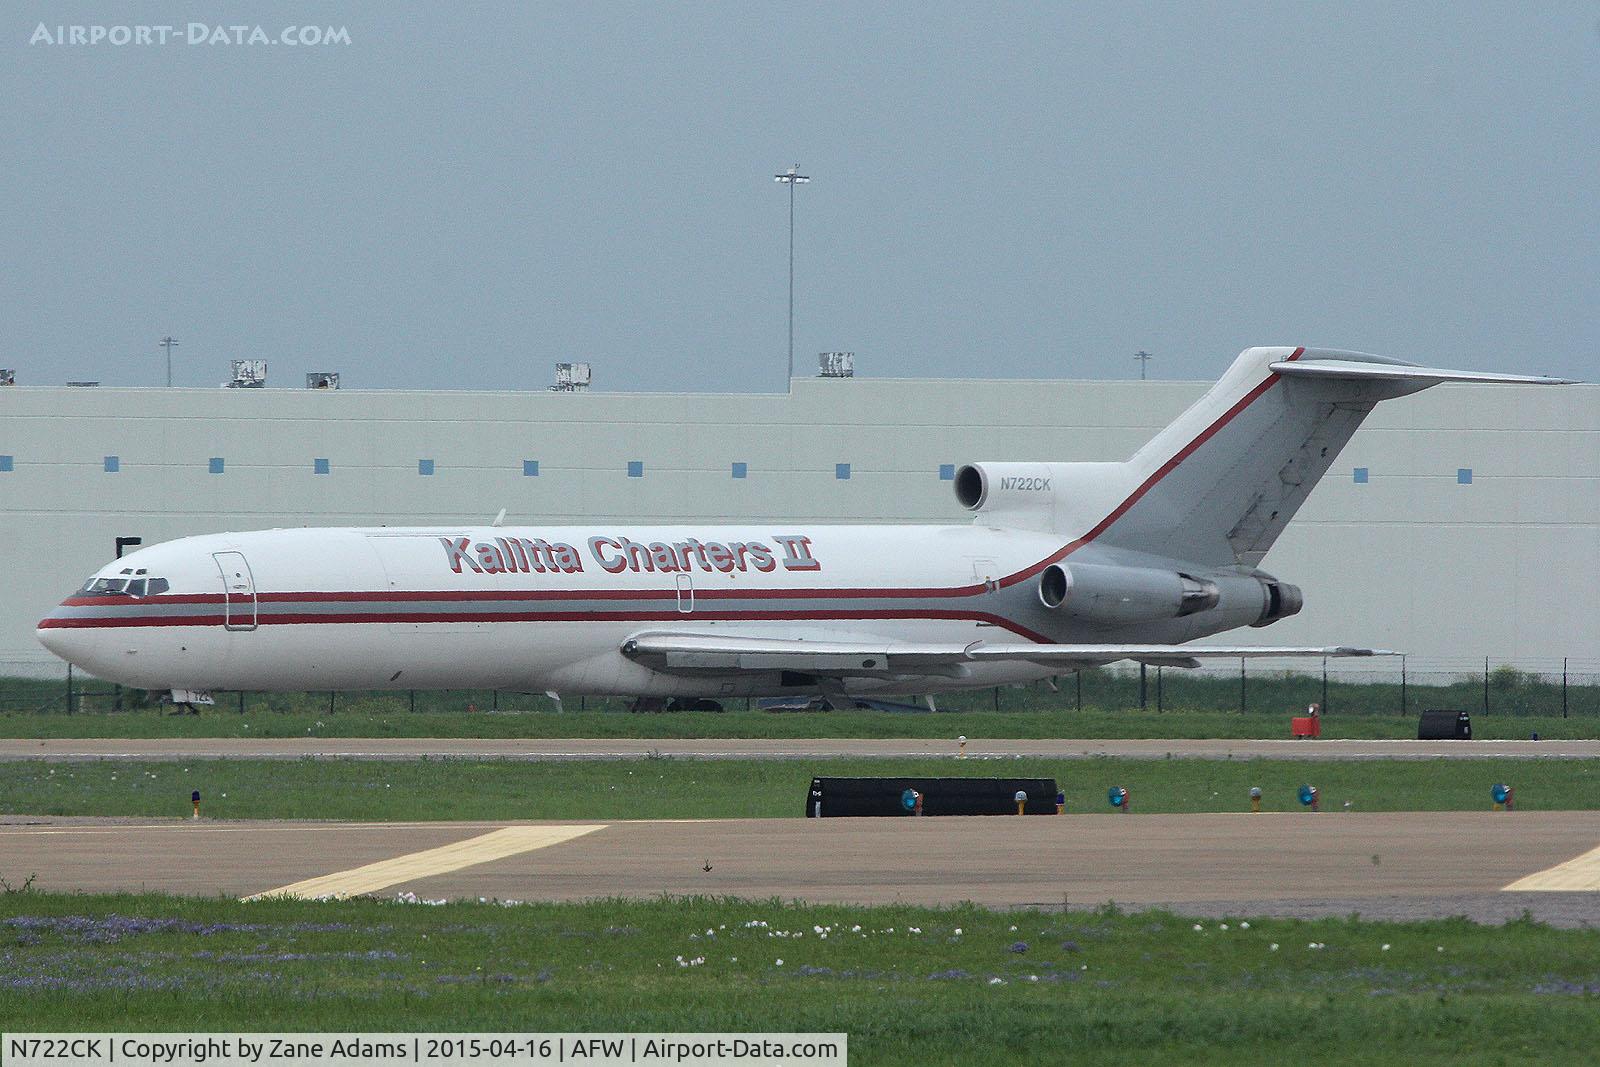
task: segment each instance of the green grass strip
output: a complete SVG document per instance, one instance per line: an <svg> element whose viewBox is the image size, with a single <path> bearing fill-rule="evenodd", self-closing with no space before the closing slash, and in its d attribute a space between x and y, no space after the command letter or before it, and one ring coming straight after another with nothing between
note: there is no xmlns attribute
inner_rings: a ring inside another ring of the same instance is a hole
<svg viewBox="0 0 1600 1067"><path fill-rule="evenodd" d="M801 817L812 775L863 776L1050 776L1065 790L1070 812L1107 812L1106 790L1116 784L1131 790L1135 812L1248 811L1248 789L1260 786L1267 811L1300 810L1295 794L1302 783L1318 786L1324 811L1355 810L1489 810L1493 783L1512 784L1520 810L1600 809L1600 764L1584 760L1406 760L1384 761L943 759L711 760L650 758L630 760L556 762L450 759L390 761L338 760L197 760L186 762L0 762L0 811L52 815L187 816L191 790L201 790L206 816L233 819L306 818L358 820L735 818L740 817Z"/></svg>
<svg viewBox="0 0 1600 1067"><path fill-rule="evenodd" d="M86 896L12 892L0 896L0 1030L165 1030L846 1031L853 1064L919 1066L955 1063L1149 1063L1472 1064L1589 1062L1600 1043L1600 931L1552 929L1526 920L1491 929L1456 920L1403 924L1334 920L1191 921L1160 912L998 912L969 908L806 906L710 899L520 905L456 903L433 907L375 900L238 902L153 896Z"/></svg>

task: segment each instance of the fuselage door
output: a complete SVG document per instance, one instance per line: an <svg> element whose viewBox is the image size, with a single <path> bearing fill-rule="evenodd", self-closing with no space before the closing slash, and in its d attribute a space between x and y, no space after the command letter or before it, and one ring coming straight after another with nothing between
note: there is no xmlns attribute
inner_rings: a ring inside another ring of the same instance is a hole
<svg viewBox="0 0 1600 1067"><path fill-rule="evenodd" d="M236 551L212 553L222 579L224 595L224 628L231 631L249 631L257 628L257 595L251 571L243 554Z"/></svg>
<svg viewBox="0 0 1600 1067"><path fill-rule="evenodd" d="M689 614L694 611L694 593L691 574L681 572L676 574L677 609L680 613Z"/></svg>

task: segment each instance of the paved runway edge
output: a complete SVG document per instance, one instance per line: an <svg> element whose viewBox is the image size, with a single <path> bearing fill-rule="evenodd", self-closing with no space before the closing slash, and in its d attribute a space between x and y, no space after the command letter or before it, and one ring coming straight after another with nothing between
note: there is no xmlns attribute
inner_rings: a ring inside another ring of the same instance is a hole
<svg viewBox="0 0 1600 1067"><path fill-rule="evenodd" d="M84 760L163 761L185 759L330 759L393 760L437 758L567 761L669 757L704 759L963 758L956 739L626 739L285 738L281 739L0 739L0 760ZM1005 739L973 739L966 745L966 760L1027 757L1055 759L1134 758L1321 760L1500 759L1600 759L1600 740L1499 740L1430 742L1401 740Z"/></svg>

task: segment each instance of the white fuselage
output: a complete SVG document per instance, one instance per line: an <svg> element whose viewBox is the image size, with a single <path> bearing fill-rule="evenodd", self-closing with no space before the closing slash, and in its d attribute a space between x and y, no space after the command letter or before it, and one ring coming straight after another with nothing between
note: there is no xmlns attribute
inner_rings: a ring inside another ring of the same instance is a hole
<svg viewBox="0 0 1600 1067"><path fill-rule="evenodd" d="M793 640L863 640L894 643L1038 642L1117 637L1121 632L1076 626L1040 603L1034 577L1046 563L1080 547L1088 557L1098 546L1066 544L1060 535L980 526L826 526L800 524L727 527L368 528L279 530L191 537L142 549L109 565L39 625L39 638L52 651L104 679L148 689L245 690L499 688L572 694L717 697L815 691L815 685L776 671L713 679L680 677L652 670L620 654L622 643L639 633L686 630ZM1032 680L1055 672L1034 663L977 664L952 676L848 680L850 691L923 692ZM1184 640L1247 623L1261 607L1245 595L1198 620L1182 619L1138 631L1148 638ZM168 585L159 595L132 595L115 583L160 578Z"/></svg>

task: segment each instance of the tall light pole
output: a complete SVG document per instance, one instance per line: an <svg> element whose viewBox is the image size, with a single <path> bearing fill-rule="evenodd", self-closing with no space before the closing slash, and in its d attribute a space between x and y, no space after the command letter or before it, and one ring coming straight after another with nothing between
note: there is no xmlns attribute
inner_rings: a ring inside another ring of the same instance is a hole
<svg viewBox="0 0 1600 1067"><path fill-rule="evenodd" d="M170 336L166 336L159 342L159 346L166 350L166 385L169 389L172 385L172 373L171 348L178 345L180 342Z"/></svg>
<svg viewBox="0 0 1600 1067"><path fill-rule="evenodd" d="M798 173L798 164L793 164L787 172L775 175L775 181L787 185L789 192L789 243L788 336L788 375L785 386L787 392L794 371L793 349L794 345L793 331L794 321L794 190L796 185L810 182L812 178Z"/></svg>
<svg viewBox="0 0 1600 1067"><path fill-rule="evenodd" d="M1154 357L1146 351L1140 350L1133 358L1140 362L1140 380L1146 380L1146 371L1149 360Z"/></svg>

